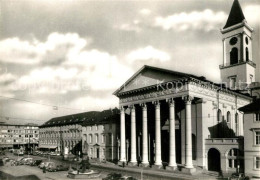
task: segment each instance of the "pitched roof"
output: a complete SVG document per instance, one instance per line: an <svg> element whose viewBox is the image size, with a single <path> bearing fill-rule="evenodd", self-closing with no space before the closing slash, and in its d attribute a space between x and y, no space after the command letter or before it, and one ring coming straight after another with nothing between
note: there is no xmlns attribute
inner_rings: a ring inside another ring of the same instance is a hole
<svg viewBox="0 0 260 180"><path fill-rule="evenodd" d="M77 124L92 124L105 123L110 119L115 119L110 116L114 116L115 114L119 114L119 110L117 109L108 109L110 110L105 110L101 112L99 111L92 111L76 114L69 115L58 117L53 118L43 124L41 127L60 126L64 125Z"/></svg>
<svg viewBox="0 0 260 180"><path fill-rule="evenodd" d="M247 105L240 108L239 107L239 111L243 111L245 113L260 112L260 98L256 100L255 101Z"/></svg>
<svg viewBox="0 0 260 180"><path fill-rule="evenodd" d="M229 16L225 25L223 29L230 27L237 24L242 23L245 18L241 7L238 0L234 0Z"/></svg>
<svg viewBox="0 0 260 180"><path fill-rule="evenodd" d="M176 71L161 68L145 65L140 69L131 77L119 88L112 94L117 96L119 96L118 95L122 89L123 89L136 77L141 73L146 70L149 69L162 72L165 74L171 74L175 75L182 76L184 81L187 80L191 79L202 82L204 85L208 85L221 90L227 92L239 95L249 99L252 99L250 95L249 94L245 94L237 90L232 90L227 87L225 87L225 84L221 84L215 83L209 80L208 80L203 76L197 76L192 74L184 73ZM157 88L157 84L153 85L151 86L153 86L156 88Z"/></svg>
<svg viewBox="0 0 260 180"><path fill-rule="evenodd" d="M158 71L162 72L166 74L171 74L181 76L184 78L192 77L200 80L205 80L206 82L206 78L202 76L196 76L191 74L175 71L167 69L165 69L157 67L146 65L145 65L141 68L131 77L118 89L113 93L115 95L121 90L131 81L142 72L149 69L151 70Z"/></svg>

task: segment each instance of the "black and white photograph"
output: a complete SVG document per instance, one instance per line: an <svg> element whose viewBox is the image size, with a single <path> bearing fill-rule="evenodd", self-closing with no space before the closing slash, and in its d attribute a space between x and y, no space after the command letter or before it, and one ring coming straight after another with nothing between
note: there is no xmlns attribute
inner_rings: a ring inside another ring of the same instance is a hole
<svg viewBox="0 0 260 180"><path fill-rule="evenodd" d="M78 179L103 180L260 180L260 0L0 0L0 180L61 180Z"/></svg>

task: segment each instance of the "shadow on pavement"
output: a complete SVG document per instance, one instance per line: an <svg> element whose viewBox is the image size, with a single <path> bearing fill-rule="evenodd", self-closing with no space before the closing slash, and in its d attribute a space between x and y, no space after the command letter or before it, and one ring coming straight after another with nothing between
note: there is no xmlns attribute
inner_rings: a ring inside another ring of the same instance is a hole
<svg viewBox="0 0 260 180"><path fill-rule="evenodd" d="M41 179L36 176L34 175L18 176L13 176L11 175L0 171L0 179L3 180L39 180Z"/></svg>

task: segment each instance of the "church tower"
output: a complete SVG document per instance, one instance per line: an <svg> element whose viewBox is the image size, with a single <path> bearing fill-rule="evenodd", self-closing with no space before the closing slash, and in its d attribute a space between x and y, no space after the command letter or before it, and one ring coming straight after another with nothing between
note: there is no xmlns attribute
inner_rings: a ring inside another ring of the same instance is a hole
<svg viewBox="0 0 260 180"><path fill-rule="evenodd" d="M223 39L223 64L219 66L221 74L222 83L225 83L229 88L233 89L242 90L246 85L250 84L255 81L255 70L256 66L252 59L252 35L253 29L248 25L238 0L234 0L229 16L225 25L221 31Z"/></svg>

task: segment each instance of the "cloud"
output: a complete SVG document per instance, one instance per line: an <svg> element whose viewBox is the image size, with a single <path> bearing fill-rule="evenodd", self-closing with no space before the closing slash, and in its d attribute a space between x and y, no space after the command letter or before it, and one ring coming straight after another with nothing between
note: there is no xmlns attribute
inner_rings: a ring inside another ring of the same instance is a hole
<svg viewBox="0 0 260 180"><path fill-rule="evenodd" d="M0 74L0 83L6 83L14 81L17 77L17 76L10 73L3 73L5 74Z"/></svg>
<svg viewBox="0 0 260 180"><path fill-rule="evenodd" d="M116 25L116 28L123 31L127 31L132 32L130 31L136 32L137 32L137 33L141 31L141 27L140 29L137 25L139 24L139 21L134 21L134 23L133 24L127 23L122 24L119 26L117 27Z"/></svg>
<svg viewBox="0 0 260 180"><path fill-rule="evenodd" d="M56 60L60 62L65 60L67 56L63 56L68 52L68 55L72 53L77 52L87 45L87 41L84 39L79 37L78 33L72 33L62 34L54 32L50 34L45 42L41 42L36 39L35 38L32 42L28 41L23 41L16 37L12 38L8 38L0 41L0 56L1 54L0 62L10 63L15 64L38 64L41 62L45 64L57 64Z"/></svg>
<svg viewBox="0 0 260 180"><path fill-rule="evenodd" d="M109 90L118 88L127 78L133 74L132 69L118 60L116 56L97 49L89 49L88 42L86 39L79 37L79 35L75 33L59 34L61 33L51 33L48 37L46 41L42 42L35 39L34 42L26 41L22 41L15 37L15 42L19 42L21 44L16 46L20 51L27 55L29 51L35 53L37 57L38 66L32 67L30 71L17 77L10 74L4 76L0 76L0 82L11 82L7 85L1 87L2 91L11 92L18 92L27 91L36 94L65 94L77 91L86 91ZM35 58L27 56L27 62L33 62ZM17 56L16 59L16 64L20 64ZM19 45L26 44L27 49ZM15 46L11 42L9 47Z"/></svg>
<svg viewBox="0 0 260 180"><path fill-rule="evenodd" d="M260 11L260 5L253 4L255 5L250 5L246 6L244 11L246 19L250 25L252 23L254 24L259 23Z"/></svg>
<svg viewBox="0 0 260 180"><path fill-rule="evenodd" d="M83 111L101 110L108 109L109 107L114 108L114 107L118 107L118 101L117 97L110 95L107 96L102 98L98 97L88 96L78 98L74 100L70 103L70 107L80 107L78 108L85 110Z"/></svg>
<svg viewBox="0 0 260 180"><path fill-rule="evenodd" d="M142 9L138 12L143 15L147 15L151 14L151 10L147 9Z"/></svg>
<svg viewBox="0 0 260 180"><path fill-rule="evenodd" d="M227 17L227 15L223 12L213 12L213 11L209 9L205 9L204 11L195 11L188 13L186 12L178 13L165 17L156 17L155 20L154 26L163 28L164 30L168 30L185 31L191 29L196 30L200 30L209 31L217 29L216 27L221 26L225 21Z"/></svg>
<svg viewBox="0 0 260 180"><path fill-rule="evenodd" d="M151 46L149 46L135 50L131 52L127 55L127 59L132 63L136 61L142 61L153 60L157 60L161 62L169 61L170 59L170 55L167 53L163 51L156 49L155 48Z"/></svg>
<svg viewBox="0 0 260 180"><path fill-rule="evenodd" d="M71 65L75 64L79 65L84 68L84 71L83 71L78 75L79 79L84 79L84 82L86 86L93 90L103 90L114 89L120 86L127 78L133 74L133 73L132 69L128 67L128 66L121 63L119 61L116 56L110 55L109 53L100 51L95 49L87 51L84 51L70 58L70 59L67 63Z"/></svg>

